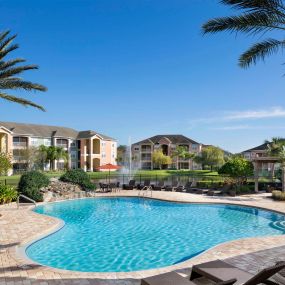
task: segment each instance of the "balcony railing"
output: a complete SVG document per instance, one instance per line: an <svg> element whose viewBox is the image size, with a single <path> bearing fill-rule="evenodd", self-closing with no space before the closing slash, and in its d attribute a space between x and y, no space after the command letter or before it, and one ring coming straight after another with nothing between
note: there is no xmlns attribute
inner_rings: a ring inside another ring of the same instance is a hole
<svg viewBox="0 0 285 285"><path fill-rule="evenodd" d="M27 142L13 142L13 147L20 147L18 146L23 147L27 147Z"/></svg>

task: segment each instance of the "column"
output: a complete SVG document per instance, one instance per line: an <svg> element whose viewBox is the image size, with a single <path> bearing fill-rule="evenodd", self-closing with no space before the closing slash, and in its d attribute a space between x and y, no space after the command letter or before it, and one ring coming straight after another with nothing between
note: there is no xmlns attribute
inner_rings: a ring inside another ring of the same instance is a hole
<svg viewBox="0 0 285 285"><path fill-rule="evenodd" d="M90 160L90 164L89 168L90 167L89 171L93 171L93 140L94 139L90 138L89 143L90 144L89 147L90 155L89 153Z"/></svg>
<svg viewBox="0 0 285 285"><path fill-rule="evenodd" d="M258 174L258 162L253 162L254 168L254 174L255 188L255 192L258 192L259 191L258 182L258 177L259 179Z"/></svg>

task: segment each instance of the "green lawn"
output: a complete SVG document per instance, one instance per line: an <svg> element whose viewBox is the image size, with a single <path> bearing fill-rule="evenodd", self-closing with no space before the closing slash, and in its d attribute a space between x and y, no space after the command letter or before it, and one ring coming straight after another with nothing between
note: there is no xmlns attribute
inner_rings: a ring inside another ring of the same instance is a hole
<svg viewBox="0 0 285 285"><path fill-rule="evenodd" d="M196 170L192 171L188 170L138 170L140 171L136 171L133 175L136 177L154 176L165 177L173 175L186 175L201 176L214 177L218 178L218 174L217 172L213 172L206 170ZM13 175L11 176L1 176L0 179L0 183L5 183L11 185L17 185L20 179L20 175ZM90 174L91 179L105 179L109 176L109 172L105 172L88 172L89 176ZM64 172L55 171L53 172L46 172L46 175L51 178L54 177L60 177ZM123 175L121 172L115 171L110 173L110 177L115 177ZM128 176L128 172L124 175Z"/></svg>

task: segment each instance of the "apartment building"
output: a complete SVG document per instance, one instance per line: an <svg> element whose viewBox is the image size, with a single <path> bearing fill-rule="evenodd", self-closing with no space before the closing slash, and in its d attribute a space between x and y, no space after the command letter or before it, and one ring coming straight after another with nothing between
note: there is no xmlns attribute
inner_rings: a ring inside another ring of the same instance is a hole
<svg viewBox="0 0 285 285"><path fill-rule="evenodd" d="M264 176L273 175L274 170L276 170L279 168L278 159L275 157L270 157L267 152L267 142L256 147L246 150L241 153L243 157L250 161L254 163L255 169L258 175L260 176Z"/></svg>
<svg viewBox="0 0 285 285"><path fill-rule="evenodd" d="M153 169L152 155L155 150L161 149L163 153L168 156L172 156L173 152L176 150L177 146L182 146L186 148L189 153L199 154L202 149L202 144L182 135L158 135L151 137L133 144L132 145L132 155L134 159L133 163L137 167L141 169ZM191 159L184 160L178 157L173 157L172 161L172 165L164 166L166 168L184 169L193 170L201 169L201 165L196 163Z"/></svg>
<svg viewBox="0 0 285 285"><path fill-rule="evenodd" d="M25 150L38 148L40 145L49 146L56 146L61 147L68 152L68 167L72 169L81 168L87 171L94 171L101 165L109 163L116 164L117 152L117 143L115 139L90 130L86 131L79 131L69 128L56 126L52 126L6 122L0 122L0 152L12 153L13 172L17 172L24 171L27 167L29 162L24 154ZM66 162L63 160L59 160L54 162L54 169L64 169ZM49 170L50 166L47 162L44 170Z"/></svg>

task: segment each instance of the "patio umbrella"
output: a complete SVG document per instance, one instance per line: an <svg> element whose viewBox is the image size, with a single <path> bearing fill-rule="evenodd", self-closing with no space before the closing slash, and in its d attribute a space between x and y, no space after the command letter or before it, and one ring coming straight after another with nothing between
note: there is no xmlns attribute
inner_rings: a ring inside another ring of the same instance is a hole
<svg viewBox="0 0 285 285"><path fill-rule="evenodd" d="M112 163L108 163L108 164L103 165L97 168L97 170L109 170L109 184L110 182L110 171L113 170L117 170L121 168L121 166L110 164Z"/></svg>

